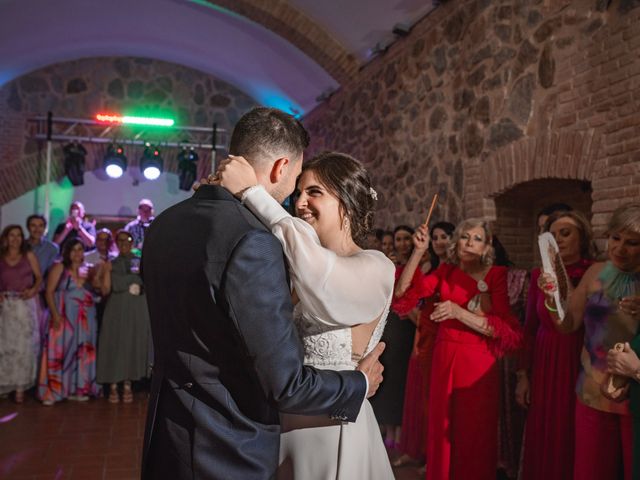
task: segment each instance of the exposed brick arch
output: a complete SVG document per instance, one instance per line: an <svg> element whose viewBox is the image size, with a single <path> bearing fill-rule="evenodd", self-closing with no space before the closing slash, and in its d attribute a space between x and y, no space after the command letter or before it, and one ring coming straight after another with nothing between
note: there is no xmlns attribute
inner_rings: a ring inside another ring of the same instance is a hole
<svg viewBox="0 0 640 480"><path fill-rule="evenodd" d="M562 131L525 138L498 151L481 165L479 172L483 182L478 183L483 186L482 197L493 198L518 184L533 180L550 178L592 181L597 161L600 143L600 134L595 128L584 131Z"/></svg>
<svg viewBox="0 0 640 480"><path fill-rule="evenodd" d="M474 211L474 215L494 219L496 232L516 265L529 268L534 265L536 257L536 213L547 204L562 201L589 215L593 210L591 185L602 165L599 159L602 154L601 147L602 134L598 128L579 131L565 129L553 133L545 132L539 135L524 138L496 151L474 169L466 180L477 188L476 195L482 200L470 206Z"/></svg>
<svg viewBox="0 0 640 480"><path fill-rule="evenodd" d="M358 70L359 64L355 57L346 50L344 46L335 39L324 29L304 14L283 0L273 0L266 2L262 0L205 0L210 3L224 8L243 16L261 25L279 35L297 47L320 65L337 81L341 84L347 83Z"/></svg>

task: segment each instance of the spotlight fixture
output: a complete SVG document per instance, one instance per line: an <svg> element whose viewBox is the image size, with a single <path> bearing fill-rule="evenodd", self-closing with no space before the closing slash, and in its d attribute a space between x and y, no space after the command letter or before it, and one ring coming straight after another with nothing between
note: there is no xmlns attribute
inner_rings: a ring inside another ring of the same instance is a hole
<svg viewBox="0 0 640 480"><path fill-rule="evenodd" d="M124 154L123 147L119 145L110 144L104 157L103 164L105 171L110 178L120 178L123 174L127 167L127 159Z"/></svg>
<svg viewBox="0 0 640 480"><path fill-rule="evenodd" d="M87 153L86 149L82 145L77 142L67 144L63 149L65 173L73 186L79 186L84 184L85 157Z"/></svg>
<svg viewBox="0 0 640 480"><path fill-rule="evenodd" d="M150 143L146 143L142 157L140 159L140 168L145 178L149 180L154 180L159 177L163 170L163 160L157 147L153 146Z"/></svg>
<svg viewBox="0 0 640 480"><path fill-rule="evenodd" d="M199 158L197 153L193 147L188 148L184 146L178 155L178 164L179 186L180 189L186 191L190 191L197 177L197 163Z"/></svg>

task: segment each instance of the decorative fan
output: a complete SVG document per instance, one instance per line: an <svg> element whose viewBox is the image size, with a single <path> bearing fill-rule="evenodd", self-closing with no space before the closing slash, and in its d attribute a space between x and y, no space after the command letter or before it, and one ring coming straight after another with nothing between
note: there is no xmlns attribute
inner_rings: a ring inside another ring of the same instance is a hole
<svg viewBox="0 0 640 480"><path fill-rule="evenodd" d="M569 279L560 255L558 246L552 234L547 231L538 237L538 242L542 261L543 271L554 276L558 287L554 294L555 303L557 307L559 320L564 320L568 295L570 286Z"/></svg>

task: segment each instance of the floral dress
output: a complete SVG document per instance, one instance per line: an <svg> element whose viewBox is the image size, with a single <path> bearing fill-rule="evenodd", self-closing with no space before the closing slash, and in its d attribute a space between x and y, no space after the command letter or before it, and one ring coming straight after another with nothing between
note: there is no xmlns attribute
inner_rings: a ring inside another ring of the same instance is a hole
<svg viewBox="0 0 640 480"><path fill-rule="evenodd" d="M57 329L50 323L41 358L41 362L38 391L39 398L44 401L59 401L72 396L97 396L98 392L96 381L96 350L97 330L96 311L93 295L84 285L79 286L66 269L61 278L55 293L56 306L62 317L63 325Z"/></svg>

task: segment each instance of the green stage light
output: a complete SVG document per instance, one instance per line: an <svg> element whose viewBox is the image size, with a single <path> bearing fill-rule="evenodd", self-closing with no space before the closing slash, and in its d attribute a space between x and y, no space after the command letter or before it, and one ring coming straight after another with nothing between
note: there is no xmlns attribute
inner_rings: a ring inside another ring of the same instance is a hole
<svg viewBox="0 0 640 480"><path fill-rule="evenodd" d="M108 114L96 114L96 120L103 123L134 125L162 126L167 127L172 127L175 123L174 119L133 116L123 116Z"/></svg>

